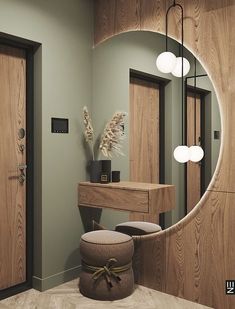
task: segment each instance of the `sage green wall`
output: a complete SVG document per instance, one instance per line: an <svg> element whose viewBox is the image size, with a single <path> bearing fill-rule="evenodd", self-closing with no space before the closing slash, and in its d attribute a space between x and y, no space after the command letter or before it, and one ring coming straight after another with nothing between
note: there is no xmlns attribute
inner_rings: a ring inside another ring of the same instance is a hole
<svg viewBox="0 0 235 309"><path fill-rule="evenodd" d="M45 289L77 275L80 263L78 246L80 236L83 231L82 225L77 205L77 183L86 177L86 160L82 142L82 135L83 127L81 113L83 105L91 106L91 76L92 28L92 0L63 0L59 1L53 0L0 0L0 31L42 43L41 48L36 52L35 59L35 221L34 262L34 285L40 289ZM51 126L50 121L52 116L69 118L69 134L50 134Z"/></svg>
<svg viewBox="0 0 235 309"><path fill-rule="evenodd" d="M92 110L93 121L95 130L98 134L103 131L103 128L114 112L118 110L129 111L129 70L133 69L171 80L171 82L167 84L165 94L165 183L176 185L176 209L166 214L166 226L169 226L181 219L184 215L184 179L184 165L176 162L172 156L175 147L181 143L181 79L175 78L170 74L163 74L157 70L155 63L157 55L165 50L165 37L159 34L146 31L136 31L118 35L97 46L93 51L93 55ZM121 180L129 180L129 156L128 133L128 117L125 128L127 138L123 146L125 157L112 158L112 168L116 170L121 170ZM112 228L117 224L128 219L128 213L108 210L103 210L101 219L101 223L107 227ZM170 49L178 55L178 44L174 41L170 39ZM189 51L185 51L185 55L191 62L191 74L193 70L193 56ZM211 83L209 81L206 85L204 82L204 89L213 90ZM198 64L198 72L202 73L203 68ZM216 106L217 102L215 101L213 106Z"/></svg>

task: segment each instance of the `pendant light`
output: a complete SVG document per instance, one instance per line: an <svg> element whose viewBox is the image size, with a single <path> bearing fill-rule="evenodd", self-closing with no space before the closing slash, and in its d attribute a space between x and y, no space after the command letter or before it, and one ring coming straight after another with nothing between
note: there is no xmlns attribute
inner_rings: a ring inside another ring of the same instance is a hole
<svg viewBox="0 0 235 309"><path fill-rule="evenodd" d="M182 103L181 101L182 109L182 145L176 147L173 154L176 161L180 163L185 163L189 161L189 157L190 155L188 146L184 145L184 80L183 76L184 68L184 61L181 61L181 78L182 96ZM182 59L183 57L183 32L182 35L181 53ZM183 11L182 12L182 16L184 16L183 15ZM183 18L184 17L182 17L182 22L183 20Z"/></svg>
<svg viewBox="0 0 235 309"><path fill-rule="evenodd" d="M189 157L190 155L188 146L184 145L181 145L176 147L173 154L176 161L180 163L185 163L189 161Z"/></svg>
<svg viewBox="0 0 235 309"><path fill-rule="evenodd" d="M162 53L157 57L156 64L156 65L159 71L163 73L171 73L175 67L176 63L176 56L171 52L167 51Z"/></svg>
<svg viewBox="0 0 235 309"><path fill-rule="evenodd" d="M176 4L175 0L174 0L173 4L168 8L166 15L166 51L157 56L156 65L159 71L163 73L171 73L175 76L180 78L183 73L183 76L187 75L190 69L190 65L187 59L183 58L183 54L181 54L181 57L176 57L172 52L168 51L168 14L171 9L172 8L177 6L180 7L181 11L182 26L181 30L182 34L182 46L183 44L183 38L184 34L183 25L183 8L180 4ZM182 63L183 61L183 72L181 71Z"/></svg>
<svg viewBox="0 0 235 309"><path fill-rule="evenodd" d="M189 160L193 162L198 162L203 158L204 154L204 152L200 145L199 147L197 144L196 127L196 120L197 122L196 113L196 92L196 59L194 56L194 145L189 148Z"/></svg>
<svg viewBox="0 0 235 309"><path fill-rule="evenodd" d="M182 63L182 58L183 60L183 65L184 69L183 72L183 76L187 75L190 69L190 65L189 61L185 58L181 57L177 57L176 59L176 63L174 68L171 73L176 77L181 77L182 73L181 71Z"/></svg>

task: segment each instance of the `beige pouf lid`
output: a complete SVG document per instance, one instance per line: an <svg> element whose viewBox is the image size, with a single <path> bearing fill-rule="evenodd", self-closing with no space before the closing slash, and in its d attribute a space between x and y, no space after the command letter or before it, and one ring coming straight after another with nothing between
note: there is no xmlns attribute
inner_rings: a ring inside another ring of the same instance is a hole
<svg viewBox="0 0 235 309"><path fill-rule="evenodd" d="M90 243L104 245L113 245L122 243L127 242L131 240L131 237L127 235L116 231L102 230L96 230L98 231L94 231L83 234L81 238L84 241Z"/></svg>
<svg viewBox="0 0 235 309"><path fill-rule="evenodd" d="M97 266L101 266L105 265L110 258L114 258L117 260L117 264L114 266L120 266L128 264L131 260L133 255L134 249L133 239L129 236L115 231L103 230L99 230L86 233L81 237L80 246L80 252L82 260L86 263L90 265Z"/></svg>
<svg viewBox="0 0 235 309"><path fill-rule="evenodd" d="M148 222L140 221L130 221L126 222L116 225L115 230L119 232L127 234L131 236L138 235L143 235L150 234L158 232L162 230L160 226L156 224Z"/></svg>

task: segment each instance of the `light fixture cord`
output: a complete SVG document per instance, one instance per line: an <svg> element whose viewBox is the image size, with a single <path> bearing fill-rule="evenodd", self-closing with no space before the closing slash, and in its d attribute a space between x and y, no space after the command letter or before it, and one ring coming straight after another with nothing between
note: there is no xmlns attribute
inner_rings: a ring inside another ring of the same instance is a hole
<svg viewBox="0 0 235 309"><path fill-rule="evenodd" d="M166 51L168 51L168 14L171 9L172 8L176 6L177 4L175 2L175 0L174 0L172 5L167 9L165 22L166 36Z"/></svg>
<svg viewBox="0 0 235 309"><path fill-rule="evenodd" d="M197 122L196 113L196 57L194 57L194 145L196 145L197 144L196 139L196 120Z"/></svg>
<svg viewBox="0 0 235 309"><path fill-rule="evenodd" d="M182 86L182 146L184 143L184 79L183 75L184 67L183 59L184 39L184 35L183 18L183 9L181 5L178 6L181 8L181 12L182 16L181 15L182 23L181 32L182 38L181 53L182 71L181 70L182 76L181 76L182 78L181 82Z"/></svg>
<svg viewBox="0 0 235 309"><path fill-rule="evenodd" d="M184 143L184 91L184 84L183 71L184 67L183 60L184 39L184 33L183 20L184 14L183 7L179 4L177 4L175 0L174 0L172 5L167 9L166 16L166 51L168 51L168 15L171 8L178 6L181 10L181 18L182 22L181 33L182 40L181 44L182 70L182 78L181 82L182 86L182 146Z"/></svg>

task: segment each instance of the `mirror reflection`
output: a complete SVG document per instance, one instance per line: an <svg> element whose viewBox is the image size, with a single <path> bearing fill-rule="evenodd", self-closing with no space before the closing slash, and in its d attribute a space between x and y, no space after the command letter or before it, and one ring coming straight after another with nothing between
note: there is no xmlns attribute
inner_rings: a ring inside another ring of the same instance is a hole
<svg viewBox="0 0 235 309"><path fill-rule="evenodd" d="M124 157L112 158L112 169L121 171L121 180L129 180L133 181L172 184L176 186L176 205L175 209L165 214L161 219L161 225L165 224L165 228L175 223L185 216L198 202L208 186L213 175L216 166L220 148L221 126L219 108L215 91L207 73L197 59L196 64L196 70L198 77L194 86L194 57L186 48L184 53L190 64L190 71L184 79L184 110L182 115L182 94L181 79L170 74L161 73L156 66L156 58L165 48L165 39L163 35L146 31L138 31L121 34L112 38L97 46L93 51L93 122L98 131L102 131L103 127L114 111L128 111L128 119L124 129L127 136L123 146ZM198 163L190 162L183 164L178 163L173 156L174 149L181 144L182 130L188 146L194 145L195 131L197 142L204 150L204 158ZM101 221L110 222L109 228L113 228L114 225L128 220L128 214L115 211L115 216L112 210L104 209ZM179 48L179 43L169 38L169 49L177 55Z"/></svg>

